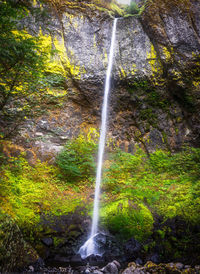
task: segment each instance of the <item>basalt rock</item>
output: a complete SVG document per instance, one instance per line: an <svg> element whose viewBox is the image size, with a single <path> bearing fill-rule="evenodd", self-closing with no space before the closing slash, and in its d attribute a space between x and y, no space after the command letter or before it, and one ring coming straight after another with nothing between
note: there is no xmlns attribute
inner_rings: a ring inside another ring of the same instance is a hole
<svg viewBox="0 0 200 274"><path fill-rule="evenodd" d="M142 250L142 246L141 245L138 241L133 238L132 238L124 244L124 249L125 255L127 260L133 259L137 259L140 255Z"/></svg>
<svg viewBox="0 0 200 274"><path fill-rule="evenodd" d="M149 261L143 266L137 265L137 264L133 262L129 263L128 268L127 268L121 273L124 274L136 274L155 273L161 273L165 274L172 273L176 274L181 273L186 273L197 274L198 272L198 271L195 266L194 268L193 268L189 266L189 268L186 264L185 267L183 264L179 263L174 264L174 263L165 264L161 263L162 264L156 264L150 261ZM180 267L181 264L181 269Z"/></svg>
<svg viewBox="0 0 200 274"><path fill-rule="evenodd" d="M89 229L90 222L87 221L87 217L83 214L85 213L84 209L79 208L73 213L66 215L56 216L46 215L42 215L40 225L42 230L38 232L37 239L37 249L39 253L45 260L48 264L53 265L68 265L70 260L75 256L80 246L83 241L84 236Z"/></svg>
<svg viewBox="0 0 200 274"><path fill-rule="evenodd" d="M158 148L163 148L174 151L179 149L185 144L199 145L199 118L200 68L200 53L199 14L200 6L199 1L191 0L175 0L165 1L155 0L144 3L140 0L140 5L143 11L139 17L119 18L117 26L115 56L113 71L108 134L116 145L129 152L134 152L135 145L139 144L147 151L153 151ZM36 121L28 121L21 130L21 137L16 137L15 142L22 143L27 149L32 150L41 158L46 160L53 159L54 155L59 152L65 142L73 137L78 135L81 130L90 126L99 127L104 81L108 58L113 19L106 13L82 1L76 5L70 1L63 4L62 8L57 7L57 12L50 5L49 12L50 16L47 21L31 18L22 22L31 33L37 34L41 28L44 37L51 37L53 46L59 48L59 57L62 61L64 71L66 96L65 102L62 107Z"/></svg>
<svg viewBox="0 0 200 274"><path fill-rule="evenodd" d="M144 244L146 250L146 254L142 258L146 261L151 261L157 264L161 262L168 262L171 260L176 261L180 261L185 264L193 265L198 263L200 259L199 250L200 242L199 240L200 230L199 226L190 224L181 218L177 216L177 217L172 218L165 221L161 219L157 220L155 219L153 231L152 235L149 238ZM184 244L187 240L187 245Z"/></svg>

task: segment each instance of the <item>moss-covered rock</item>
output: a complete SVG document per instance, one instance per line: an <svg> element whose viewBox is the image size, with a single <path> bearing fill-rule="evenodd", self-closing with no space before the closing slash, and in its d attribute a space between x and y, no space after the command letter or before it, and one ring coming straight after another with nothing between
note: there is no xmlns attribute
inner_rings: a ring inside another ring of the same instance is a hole
<svg viewBox="0 0 200 274"><path fill-rule="evenodd" d="M36 252L23 238L23 236L19 228L9 216L1 211L0 212L0 271L3 273L11 272L18 269L23 268L31 264L36 262L39 258L38 254Z"/></svg>
<svg viewBox="0 0 200 274"><path fill-rule="evenodd" d="M102 207L100 214L103 224L107 226L107 227L111 232L120 236L124 239L128 239L133 237L140 241L145 239L151 234L153 226L153 217L149 209L143 204L139 203L135 200L124 197L108 203Z"/></svg>

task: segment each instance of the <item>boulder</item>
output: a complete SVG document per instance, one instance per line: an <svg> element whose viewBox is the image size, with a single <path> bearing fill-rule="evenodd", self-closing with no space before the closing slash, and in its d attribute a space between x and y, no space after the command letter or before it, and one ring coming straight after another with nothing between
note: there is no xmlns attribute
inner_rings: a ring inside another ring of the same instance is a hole
<svg viewBox="0 0 200 274"><path fill-rule="evenodd" d="M121 266L120 267L120 263L114 260L113 262L109 263L104 267L102 268L102 272L105 273L118 274Z"/></svg>

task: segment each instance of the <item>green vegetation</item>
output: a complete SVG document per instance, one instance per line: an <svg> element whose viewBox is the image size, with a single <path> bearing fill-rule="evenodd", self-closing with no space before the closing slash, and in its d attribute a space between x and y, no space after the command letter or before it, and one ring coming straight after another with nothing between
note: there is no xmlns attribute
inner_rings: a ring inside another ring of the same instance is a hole
<svg viewBox="0 0 200 274"><path fill-rule="evenodd" d="M121 239L125 240L133 237L143 242L152 234L156 215L162 217L164 222L169 219L171 220L177 216L186 222L194 225L199 223L200 202L199 198L200 180L200 149L186 148L181 152L174 154L159 150L147 156L141 149L137 148L134 155L122 151L118 149L109 153L104 166L104 176L102 188L101 211L101 225L105 226L114 234ZM0 190L1 194L0 205L3 211L13 218L27 239L33 243L36 236L41 233L42 227L40 226L41 216L55 216L66 215L75 211L78 206L85 205L89 214L91 212L93 200L89 198L94 190L94 158L98 134L92 129L88 134L81 135L67 143L64 149L57 157L57 166L38 161L34 166L29 166L24 154L16 158L12 157L5 159L0 169ZM156 236L162 240L168 232L167 225L163 228L158 230ZM152 248L153 243L146 245L147 250ZM180 246L185 243L179 240Z"/></svg>
<svg viewBox="0 0 200 274"><path fill-rule="evenodd" d="M13 220L7 214L3 213L0 208L0 269L1 273L11 273L13 272L13 268L23 268L25 264L26 265L29 264L38 259L38 256L35 250L28 244L23 240L22 234L19 228Z"/></svg>
<svg viewBox="0 0 200 274"><path fill-rule="evenodd" d="M125 12L129 15L135 15L139 14L140 10L140 9L137 4L136 2L131 2L131 4L130 5L126 7Z"/></svg>
<svg viewBox="0 0 200 274"><path fill-rule="evenodd" d="M56 163L60 168L62 173L62 177L66 178L68 182L69 181L77 181L83 179L88 179L95 175L95 167L94 153L96 152L97 146L96 142L88 135L87 140L83 135L79 135L79 137L71 141L67 142L67 143L61 153L58 155Z"/></svg>
<svg viewBox="0 0 200 274"><path fill-rule="evenodd" d="M92 0L88 1L80 0L75 1L59 0L44 0L47 2L59 13L62 14L66 8L63 7L67 7L67 9L72 9L73 11L75 10L82 13L83 12L87 13L88 11L89 10L94 11L98 11L109 14L109 16L114 16L116 15L121 16L125 15L123 10L118 3L114 0Z"/></svg>
<svg viewBox="0 0 200 274"><path fill-rule="evenodd" d="M104 195L104 201L102 205L102 222L108 226L112 232L117 233L126 238L133 235L140 240L146 238L150 234L154 222L152 215L155 211L166 219L177 216L196 224L199 220L198 209L199 211L200 161L200 149L190 148L176 154L172 155L170 153L159 150L151 154L149 159L141 149L137 150L134 155L118 150L111 153L109 159L105 162L106 167L104 177L103 187ZM74 210L84 198L83 190L87 192L90 191L90 183L94 178L95 173L94 156L96 149L96 140L97 136L95 132L95 137L90 134L86 137L82 135L68 143L57 158L58 167L39 162L32 168L22 156L17 158L10 157L1 167L1 178L0 182L1 202L1 207L16 220L20 227L31 227L38 223L42 212L50 212L54 214L63 214ZM67 192L73 192L72 199L66 198Z"/></svg>
<svg viewBox="0 0 200 274"><path fill-rule="evenodd" d="M28 239L35 233L37 234L41 229L39 225L41 215L54 215L52 216L64 215L74 211L77 207L82 205L87 202L87 206L91 204L87 200L87 196L91 191L91 179L94 179L95 167L93 156L96 149L96 141L98 137L98 133L94 129L90 129L89 133L84 135L80 134L77 138L68 143L62 152L58 156L57 160L58 166L50 165L46 162L40 162L39 159L33 167L25 160L26 154L16 157L11 157L7 158L0 153L0 158L2 161L0 167L0 208L14 219Z"/></svg>
<svg viewBox="0 0 200 274"><path fill-rule="evenodd" d="M110 203L103 206L101 213L102 222L107 226L109 230L124 241L129 239L134 236L137 240L143 241L151 235L153 227L153 221L154 223L153 217L149 209L145 205L134 198L128 197L122 193L120 197Z"/></svg>
<svg viewBox="0 0 200 274"><path fill-rule="evenodd" d="M120 234L123 238L130 237L131 234L139 240L144 240L151 232L153 226L153 222L152 214L156 213L163 216L164 220L178 216L189 222L197 224L199 221L199 215L198 213L200 209L199 198L200 176L200 149L190 148L176 154L172 155L170 153L159 150L151 154L149 159L140 149L133 155L123 152L119 150L112 155L112 160L107 162L107 168L104 181L103 188L105 192L105 200L102 205L102 222L107 225L113 233Z"/></svg>
<svg viewBox="0 0 200 274"><path fill-rule="evenodd" d="M8 163L1 167L1 178L0 185L1 199L0 204L4 211L14 218L19 226L24 230L32 231L40 220L40 214L51 213L57 215L66 213L71 211L81 202L78 197L73 200L73 203L67 199L65 197L70 190L58 177L58 169L55 167L38 161L34 167L30 166L26 160L22 156L17 158L10 157Z"/></svg>
<svg viewBox="0 0 200 274"><path fill-rule="evenodd" d="M30 3L24 3L6 0L8 1L0 1L0 117L1 121L0 126L1 137L7 137L16 130L19 124L30 117L40 114L47 108L47 104L52 101L52 94L49 94L49 89L56 86L57 87L63 85L63 79L62 75L55 73L47 73L48 69L48 62L50 55L53 55L55 51L52 51L51 47L43 43L43 37L37 36L32 36L24 29L18 29L18 24L20 20L24 20L32 12L36 12L44 15L44 10L32 7Z"/></svg>

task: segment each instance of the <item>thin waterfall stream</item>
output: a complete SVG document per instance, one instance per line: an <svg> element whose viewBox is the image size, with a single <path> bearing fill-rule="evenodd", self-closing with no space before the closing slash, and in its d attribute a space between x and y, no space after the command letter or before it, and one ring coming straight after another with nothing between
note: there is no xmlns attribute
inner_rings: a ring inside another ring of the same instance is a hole
<svg viewBox="0 0 200 274"><path fill-rule="evenodd" d="M95 194L93 212L92 224L91 233L89 238L79 250L78 254L79 253L83 259L87 257L92 254L96 255L100 255L97 248L96 249L94 238L97 234L98 230L99 210L99 204L100 188L102 176L102 171L103 159L105 147L106 134L107 126L108 102L109 93L110 89L110 82L112 70L114 53L115 45L116 30L117 22L118 18L115 18L113 24L111 43L109 57L107 70L106 74L106 78L104 91L104 95L102 111L101 120L101 127L99 143L98 154L98 160L96 177Z"/></svg>

